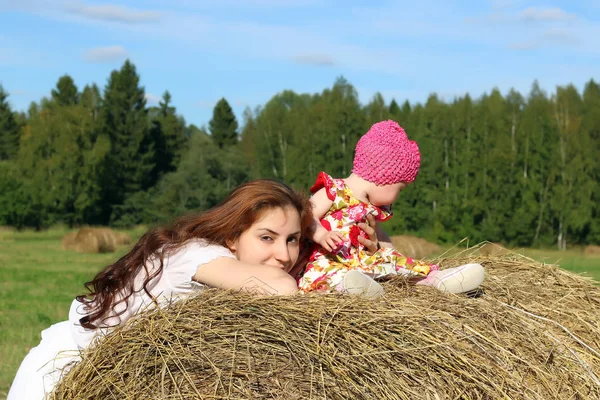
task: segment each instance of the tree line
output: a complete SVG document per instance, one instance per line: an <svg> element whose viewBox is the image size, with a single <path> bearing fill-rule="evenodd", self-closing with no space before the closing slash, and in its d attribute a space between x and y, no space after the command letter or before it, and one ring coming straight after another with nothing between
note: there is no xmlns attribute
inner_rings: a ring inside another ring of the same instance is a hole
<svg viewBox="0 0 600 400"><path fill-rule="evenodd" d="M95 83L80 90L69 75L61 76L49 96L31 104L27 112L12 111L7 94L0 85L0 225L41 229L59 223L75 226L88 224L124 227L142 223L155 224L185 213L211 208L238 184L256 178L277 178L306 191L321 170L335 177L346 177L351 171L355 144L374 122L394 118L419 145L423 160L417 180L402 192L393 208L395 217L383 227L391 233L415 233L435 241L454 242L466 237L475 242L490 240L516 246L566 246L600 243L600 85L590 79L581 94L573 85L559 87L549 95L535 81L526 96L513 89L504 96L496 88L474 100L468 93L447 103L432 93L424 104L387 102L377 93L367 105L361 105L355 88L343 78L338 78L332 87L315 94L299 94L285 89L254 110L245 109L241 125L224 97L217 103L207 128L188 124L178 113L167 90L158 105L149 107L135 65L128 61L111 73L102 92Z"/></svg>

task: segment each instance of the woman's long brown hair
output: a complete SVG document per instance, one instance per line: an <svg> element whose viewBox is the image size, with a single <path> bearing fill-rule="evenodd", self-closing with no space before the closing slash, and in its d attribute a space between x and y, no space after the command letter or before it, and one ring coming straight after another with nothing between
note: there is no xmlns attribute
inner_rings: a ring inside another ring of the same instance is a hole
<svg viewBox="0 0 600 400"><path fill-rule="evenodd" d="M217 206L201 214L184 216L177 219L170 226L154 228L143 235L128 253L116 262L106 267L84 286L89 290L89 294L77 296L77 300L85 305L89 314L80 319L81 326L90 329L97 329L97 323L109 317L121 315L127 307L128 300L135 290L134 283L136 277L143 268L146 273L142 289L152 298L148 287L151 281L163 272L165 255L175 251L191 239L203 238L212 244L226 245L226 241L234 241L261 217L264 212L272 209L292 207L298 211L301 219L302 238L306 238L312 219L311 206L307 197L295 191L288 186L276 180L261 179L249 182L238 187ZM155 255L160 261L160 266L150 273L148 269L148 259ZM122 311L117 313L115 307L122 302L126 304ZM120 298L115 303L116 297L120 293Z"/></svg>

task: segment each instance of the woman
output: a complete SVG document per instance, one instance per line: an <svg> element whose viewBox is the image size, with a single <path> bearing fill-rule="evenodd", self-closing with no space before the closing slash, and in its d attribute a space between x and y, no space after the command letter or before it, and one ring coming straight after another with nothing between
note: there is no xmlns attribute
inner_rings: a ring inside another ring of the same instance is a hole
<svg viewBox="0 0 600 400"><path fill-rule="evenodd" d="M288 295L298 292L296 280L289 274L299 257L300 243L311 223L311 207L308 199L284 184L273 180L256 180L238 187L221 204L199 215L181 217L168 227L159 227L151 230L141 237L132 250L115 263L106 267L91 281L85 284L90 293L76 297L71 306L68 321L58 323L43 331L41 343L32 349L21 364L8 395L8 400L41 399L51 391L63 372L79 360L79 351L115 327L122 324L143 309L164 303L175 297L207 287L249 291L261 294Z"/></svg>

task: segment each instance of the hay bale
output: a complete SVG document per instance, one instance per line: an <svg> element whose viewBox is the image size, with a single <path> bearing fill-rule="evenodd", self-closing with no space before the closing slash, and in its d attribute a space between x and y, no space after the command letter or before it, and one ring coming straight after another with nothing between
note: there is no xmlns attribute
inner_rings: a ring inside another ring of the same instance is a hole
<svg viewBox="0 0 600 400"><path fill-rule="evenodd" d="M113 231L112 229L103 227L85 227L76 231L67 233L62 239L62 248L69 250L75 250L84 253L97 253L114 252L118 247L131 244L131 238L127 233Z"/></svg>
<svg viewBox="0 0 600 400"><path fill-rule="evenodd" d="M596 245L589 245L585 247L584 252L585 255L600 255L600 246Z"/></svg>
<svg viewBox="0 0 600 400"><path fill-rule="evenodd" d="M116 238L116 242L117 246L122 246L131 244L131 239L129 235L125 233L121 232L115 232Z"/></svg>
<svg viewBox="0 0 600 400"><path fill-rule="evenodd" d="M456 258L441 260L444 267L475 261L484 262L488 275L480 297L445 295L432 288L409 286L400 278L385 283L386 296L378 301L356 296L311 294L286 297L255 297L216 290L208 290L163 309L141 314L83 353L83 359L66 375L53 394L52 399L99 398L192 399L300 399L315 398L350 399L600 399L600 289L589 279L512 254L504 258Z"/></svg>
<svg viewBox="0 0 600 400"><path fill-rule="evenodd" d="M71 231L73 232L69 232L64 236L63 237L61 241L62 248L66 250L75 250L76 244L76 238L77 232L75 231Z"/></svg>
<svg viewBox="0 0 600 400"><path fill-rule="evenodd" d="M479 251L482 255L495 257L504 255L509 251L499 243L487 242L480 247L479 246Z"/></svg>
<svg viewBox="0 0 600 400"><path fill-rule="evenodd" d="M108 228L85 227L77 231L73 239L73 243L71 248L79 252L86 253L99 253L114 252L117 247L117 237L114 231ZM64 237L62 241L66 241Z"/></svg>
<svg viewBox="0 0 600 400"><path fill-rule="evenodd" d="M429 242L425 239L413 236L401 235L397 235L390 238L394 248L404 255L416 259L422 259L436 253L440 253L440 247L436 244Z"/></svg>

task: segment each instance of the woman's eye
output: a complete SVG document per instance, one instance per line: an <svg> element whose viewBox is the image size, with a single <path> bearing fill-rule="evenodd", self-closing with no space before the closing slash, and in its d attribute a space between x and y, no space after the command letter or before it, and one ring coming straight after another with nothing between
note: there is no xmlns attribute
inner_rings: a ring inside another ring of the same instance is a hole
<svg viewBox="0 0 600 400"><path fill-rule="evenodd" d="M269 236L261 236L261 240L270 241L272 241L272 238Z"/></svg>
<svg viewBox="0 0 600 400"><path fill-rule="evenodd" d="M299 241L297 237L291 237L289 238L288 239L288 243L298 243L298 241Z"/></svg>

